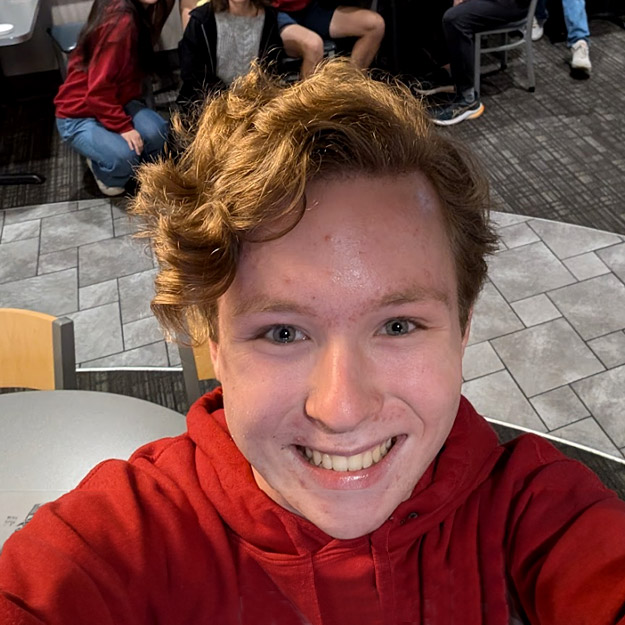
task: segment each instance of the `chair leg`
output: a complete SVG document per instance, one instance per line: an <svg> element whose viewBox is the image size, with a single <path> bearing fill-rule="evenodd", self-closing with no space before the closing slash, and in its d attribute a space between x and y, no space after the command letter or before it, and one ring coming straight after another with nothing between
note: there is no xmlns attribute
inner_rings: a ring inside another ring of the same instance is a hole
<svg viewBox="0 0 625 625"><path fill-rule="evenodd" d="M41 184L45 182L45 178L39 174L35 173L0 173L0 185L12 185L35 184ZM0 210L6 208L1 206L0 206Z"/></svg>
<svg viewBox="0 0 625 625"><path fill-rule="evenodd" d="M502 51L501 60L501 64L500 69L502 70L506 70L507 68L508 53L507 49ZM508 45L509 43L509 33L504 33L504 45Z"/></svg>
<svg viewBox="0 0 625 625"><path fill-rule="evenodd" d="M527 32L525 37L526 41L526 59L528 82L528 92L535 92L535 78L533 64L533 47L531 37L531 30Z"/></svg>
<svg viewBox="0 0 625 625"><path fill-rule="evenodd" d="M53 41L54 45L55 54L59 71L61 76L62 81L65 81L67 74L67 55L59 49L57 45Z"/></svg>
<svg viewBox="0 0 625 625"><path fill-rule="evenodd" d="M156 108L155 98L152 80L152 76L149 75L144 78L143 85L143 98L145 102L147 107L153 110Z"/></svg>
<svg viewBox="0 0 625 625"><path fill-rule="evenodd" d="M480 98L481 66L481 36L478 32L474 36L474 89L476 97Z"/></svg>

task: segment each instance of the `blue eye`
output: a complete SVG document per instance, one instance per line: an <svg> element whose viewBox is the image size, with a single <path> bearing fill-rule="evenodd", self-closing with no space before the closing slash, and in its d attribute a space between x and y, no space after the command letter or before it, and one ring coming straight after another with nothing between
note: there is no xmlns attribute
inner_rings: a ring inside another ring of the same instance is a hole
<svg viewBox="0 0 625 625"><path fill-rule="evenodd" d="M303 340L305 338L304 334L293 326L287 325L277 325L269 329L262 337L276 343L280 343L284 344L291 343L295 341Z"/></svg>
<svg viewBox="0 0 625 625"><path fill-rule="evenodd" d="M405 319L394 319L387 322L383 325L383 332L381 333L391 336L399 336L407 334L413 331L416 327L415 323L409 320Z"/></svg>

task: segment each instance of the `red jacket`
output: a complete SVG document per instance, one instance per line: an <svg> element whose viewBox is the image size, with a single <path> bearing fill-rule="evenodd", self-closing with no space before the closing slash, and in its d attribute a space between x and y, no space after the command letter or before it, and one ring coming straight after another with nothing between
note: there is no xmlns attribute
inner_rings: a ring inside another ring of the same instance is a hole
<svg viewBox="0 0 625 625"><path fill-rule="evenodd" d="M415 488L412 497L399 506L391 518L372 534L352 540L332 539L305 520L278 506L256 487L250 468L228 435L218 391L195 404L188 415L188 434L146 445L127 462L109 460L95 468L74 491L40 509L29 524L6 541L0 561L0 622L4 624L50 623L68 625L182 624L251 625L406 625L509 625L512 605L531 623L543 625L600 625L625 622L625 505L584 466L566 458L541 438L529 435L501 447L489 426L463 399L452 431L442 451Z"/></svg>
<svg viewBox="0 0 625 625"><path fill-rule="evenodd" d="M310 4L312 0L275 0L274 5L279 11L289 12L295 12L303 10Z"/></svg>
<svg viewBox="0 0 625 625"><path fill-rule="evenodd" d="M142 93L142 74L139 67L137 46L138 32L133 16L128 12L116 18L116 23L105 22L93 33L94 43L92 56L87 69L82 68L83 62L82 55L78 51L70 56L67 78L55 98L56 116L62 118L95 118L107 129L119 133L133 129L132 119L122 108L131 100L140 98Z"/></svg>

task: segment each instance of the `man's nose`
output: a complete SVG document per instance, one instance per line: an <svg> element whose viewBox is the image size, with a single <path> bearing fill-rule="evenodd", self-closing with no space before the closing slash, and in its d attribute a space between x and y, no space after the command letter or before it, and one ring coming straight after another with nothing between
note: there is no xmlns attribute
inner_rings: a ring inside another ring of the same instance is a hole
<svg viewBox="0 0 625 625"><path fill-rule="evenodd" d="M345 341L333 341L319 350L311 375L309 392L305 405L306 415L328 431L339 433L354 430L363 422L378 415L382 406L382 397L373 378L373 364L370 357L357 345L351 345Z"/></svg>

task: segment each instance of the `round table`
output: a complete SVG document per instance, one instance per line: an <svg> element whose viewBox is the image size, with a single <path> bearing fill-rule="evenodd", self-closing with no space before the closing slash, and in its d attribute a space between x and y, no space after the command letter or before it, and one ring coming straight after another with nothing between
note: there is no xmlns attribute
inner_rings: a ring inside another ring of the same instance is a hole
<svg viewBox="0 0 625 625"><path fill-rule="evenodd" d="M70 390L66 391L31 391L0 394L0 491L69 491L98 463L109 458L127 459L140 445L160 438L178 435L186 430L186 421L183 415L156 404L126 396L103 392Z"/></svg>

